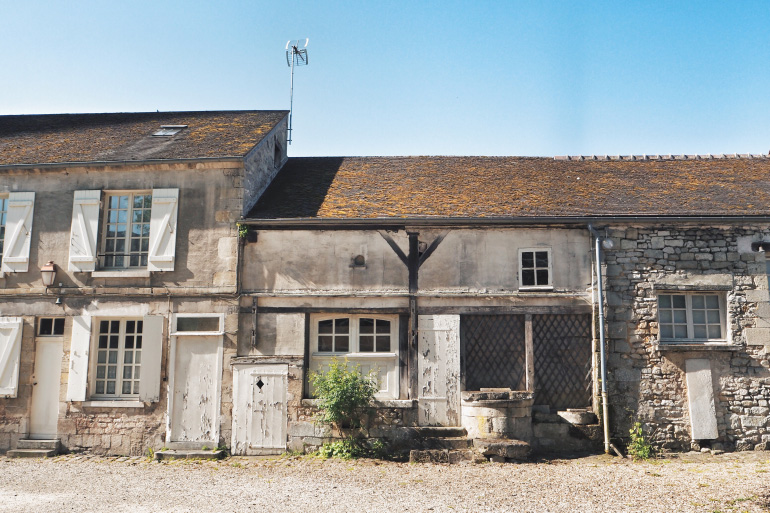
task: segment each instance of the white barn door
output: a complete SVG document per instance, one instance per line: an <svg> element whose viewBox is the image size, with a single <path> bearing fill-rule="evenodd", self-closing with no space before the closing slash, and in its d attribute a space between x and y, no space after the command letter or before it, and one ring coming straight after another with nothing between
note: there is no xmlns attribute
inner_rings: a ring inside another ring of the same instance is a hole
<svg viewBox="0 0 770 513"><path fill-rule="evenodd" d="M459 315L419 315L418 321L418 423L423 426L460 426L460 341L459 337L460 323Z"/></svg>
<svg viewBox="0 0 770 513"><path fill-rule="evenodd" d="M262 365L237 365L234 369L234 388L233 423L231 452L238 455L277 454L285 451L287 439L288 364L264 364Z"/></svg>

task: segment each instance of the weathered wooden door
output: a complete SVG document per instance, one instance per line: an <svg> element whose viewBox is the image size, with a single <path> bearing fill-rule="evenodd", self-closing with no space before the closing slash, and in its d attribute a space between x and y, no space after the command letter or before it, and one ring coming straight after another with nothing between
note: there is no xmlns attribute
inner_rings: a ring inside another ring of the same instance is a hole
<svg viewBox="0 0 770 513"><path fill-rule="evenodd" d="M429 426L458 426L460 422L460 319L459 315L421 315L418 319L418 420L420 425Z"/></svg>
<svg viewBox="0 0 770 513"><path fill-rule="evenodd" d="M214 447L219 443L219 382L221 375L220 359L221 336L199 336L178 336L172 349L173 379L170 387L172 391L170 405L170 442L187 442L206 443Z"/></svg>
<svg viewBox="0 0 770 513"><path fill-rule="evenodd" d="M38 339L36 346L30 414L30 439L55 439L57 435L57 428L62 359L63 353L62 340L52 340Z"/></svg>
<svg viewBox="0 0 770 513"><path fill-rule="evenodd" d="M264 364L262 365L237 365L234 370L233 408L232 453L240 455L271 454L283 452L286 448L287 432L288 364Z"/></svg>

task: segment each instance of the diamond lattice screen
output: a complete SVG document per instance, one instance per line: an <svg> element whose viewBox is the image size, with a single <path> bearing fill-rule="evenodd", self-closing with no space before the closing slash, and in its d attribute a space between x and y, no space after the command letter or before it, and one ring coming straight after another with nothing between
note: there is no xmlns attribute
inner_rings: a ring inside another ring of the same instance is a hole
<svg viewBox="0 0 770 513"><path fill-rule="evenodd" d="M461 320L461 339L464 343L465 389L473 391L483 388L510 388L514 390L526 390L525 344L524 315L462 315Z"/></svg>
<svg viewBox="0 0 770 513"><path fill-rule="evenodd" d="M533 341L536 391L535 404L549 405L552 411L570 408L583 408L591 405L591 314L573 314L571 315L533 315Z"/></svg>

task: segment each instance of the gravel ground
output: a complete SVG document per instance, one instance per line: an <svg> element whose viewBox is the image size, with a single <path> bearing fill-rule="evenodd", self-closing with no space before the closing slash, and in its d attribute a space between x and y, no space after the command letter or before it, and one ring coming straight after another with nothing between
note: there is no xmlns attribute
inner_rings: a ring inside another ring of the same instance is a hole
<svg viewBox="0 0 770 513"><path fill-rule="evenodd" d="M364 460L349 462L308 457L284 457L265 459L235 457L220 461L151 462L141 458L110 458L72 454L45 460L0 459L0 512L157 512L221 512L252 511L270 512L405 511L475 511L687 512L770 511L770 452L711 454L690 453L639 464L605 455L566 459L552 459L523 464L478 464L448 465L399 463Z"/></svg>

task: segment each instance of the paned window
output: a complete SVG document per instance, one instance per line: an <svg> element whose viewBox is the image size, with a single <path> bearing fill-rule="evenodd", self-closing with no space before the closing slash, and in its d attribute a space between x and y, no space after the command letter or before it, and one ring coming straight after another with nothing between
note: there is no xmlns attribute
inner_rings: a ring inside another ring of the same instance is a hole
<svg viewBox="0 0 770 513"><path fill-rule="evenodd" d="M64 332L64 327L65 321L64 317L58 317L54 318L46 317L38 319L38 336L63 336Z"/></svg>
<svg viewBox="0 0 770 513"><path fill-rule="evenodd" d="M551 259L551 254L550 249L525 249L520 251L520 288L550 288L552 284Z"/></svg>
<svg viewBox="0 0 770 513"><path fill-rule="evenodd" d="M398 318L394 316L377 316L364 314L343 316L315 316L312 321L311 340L311 370L324 370L332 358L347 359L349 366L360 366L361 373L368 374L371 370L377 375L379 390L376 395L380 398L398 398Z"/></svg>
<svg viewBox="0 0 770 513"><path fill-rule="evenodd" d="M5 238L5 232L7 212L8 198L6 197L0 197L0 259L3 254L3 246Z"/></svg>
<svg viewBox="0 0 770 513"><path fill-rule="evenodd" d="M723 300L719 294L659 294L658 301L659 332L661 340L725 340L725 318Z"/></svg>
<svg viewBox="0 0 770 513"><path fill-rule="evenodd" d="M104 229L104 240L103 267L109 269L134 268L147 268L150 234L150 227L152 195L149 191L139 193L121 193L107 196Z"/></svg>
<svg viewBox="0 0 770 513"><path fill-rule="evenodd" d="M96 360L94 391L94 396L138 396L142 354L143 321L130 319L99 320L97 337Z"/></svg>

